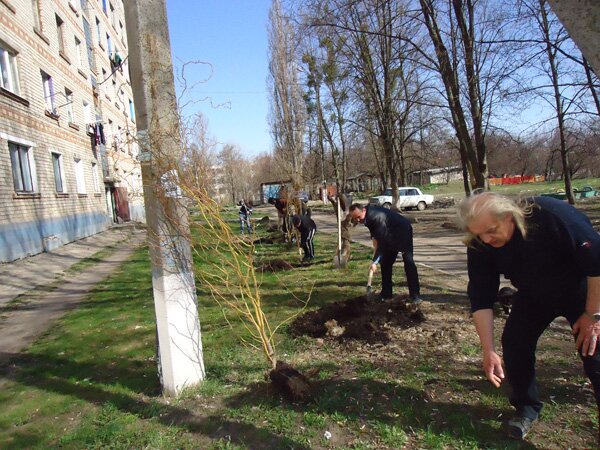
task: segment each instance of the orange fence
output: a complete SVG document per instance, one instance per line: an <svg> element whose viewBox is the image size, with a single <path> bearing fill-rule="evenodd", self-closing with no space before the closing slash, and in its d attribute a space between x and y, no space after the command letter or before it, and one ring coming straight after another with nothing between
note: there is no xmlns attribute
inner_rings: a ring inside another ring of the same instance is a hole
<svg viewBox="0 0 600 450"><path fill-rule="evenodd" d="M498 185L508 185L528 183L542 182L545 181L545 176L512 176L514 177L489 178L489 184L493 186Z"/></svg>

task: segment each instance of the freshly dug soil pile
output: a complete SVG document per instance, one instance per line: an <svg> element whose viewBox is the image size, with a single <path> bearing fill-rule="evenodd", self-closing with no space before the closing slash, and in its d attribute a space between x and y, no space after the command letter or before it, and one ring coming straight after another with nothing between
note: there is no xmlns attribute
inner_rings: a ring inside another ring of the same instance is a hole
<svg viewBox="0 0 600 450"><path fill-rule="evenodd" d="M258 271L267 272L276 272L290 270L294 268L292 264L285 260L279 259L275 259L275 260L259 265L257 268Z"/></svg>
<svg viewBox="0 0 600 450"><path fill-rule="evenodd" d="M288 364L281 361L277 361L276 368L270 371L269 377L278 391L291 401L304 401L309 400L312 396L312 388L310 382L304 375Z"/></svg>
<svg viewBox="0 0 600 450"><path fill-rule="evenodd" d="M290 333L294 336L306 335L317 338L324 338L328 337L340 340L352 339L372 343L389 343L390 339L387 329L391 327L402 328L409 328L426 320L421 310L416 306L407 304L400 295L390 301L384 302L374 299L368 299L365 295L354 298L330 304L318 310L309 312L295 319L290 325Z"/></svg>

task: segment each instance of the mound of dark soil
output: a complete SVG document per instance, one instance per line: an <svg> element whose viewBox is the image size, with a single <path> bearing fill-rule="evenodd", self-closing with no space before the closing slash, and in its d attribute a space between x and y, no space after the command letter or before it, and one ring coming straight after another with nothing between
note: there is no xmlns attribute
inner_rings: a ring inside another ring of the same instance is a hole
<svg viewBox="0 0 600 450"><path fill-rule="evenodd" d="M426 317L418 307L406 303L402 297L398 296L390 301L383 302L378 300L368 299L365 295L354 298L330 304L318 310L306 313L296 318L290 325L290 333L294 336L306 335L317 338L331 337L340 340L351 339L364 341L368 343L389 343L390 337L386 329L390 327L408 328L424 321Z"/></svg>
<svg viewBox="0 0 600 450"><path fill-rule="evenodd" d="M276 259L269 262L264 263L258 266L257 269L258 271L267 272L276 272L290 270L294 268L292 264L285 260L280 259Z"/></svg>
<svg viewBox="0 0 600 450"><path fill-rule="evenodd" d="M304 375L288 364L282 361L278 361L275 369L270 371L269 376L273 384L279 392L283 394L287 398L292 401L308 401L312 396L312 388L310 382Z"/></svg>

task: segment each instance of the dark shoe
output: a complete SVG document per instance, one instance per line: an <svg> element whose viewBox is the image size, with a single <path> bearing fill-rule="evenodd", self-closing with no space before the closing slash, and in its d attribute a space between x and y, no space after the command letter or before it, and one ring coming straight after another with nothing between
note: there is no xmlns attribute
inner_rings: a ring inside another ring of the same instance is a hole
<svg viewBox="0 0 600 450"><path fill-rule="evenodd" d="M383 302L387 302L392 300L392 297L388 298L385 298L381 296L379 297L379 301Z"/></svg>
<svg viewBox="0 0 600 450"><path fill-rule="evenodd" d="M527 417L516 416L507 421L506 426L506 430L508 437L513 439L522 440L526 437L536 419L532 419Z"/></svg>

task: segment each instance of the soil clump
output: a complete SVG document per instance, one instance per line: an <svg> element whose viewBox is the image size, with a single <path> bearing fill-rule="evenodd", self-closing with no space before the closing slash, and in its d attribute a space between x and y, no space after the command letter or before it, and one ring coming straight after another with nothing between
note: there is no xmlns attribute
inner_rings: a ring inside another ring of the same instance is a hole
<svg viewBox="0 0 600 450"><path fill-rule="evenodd" d="M317 310L308 312L296 318L290 325L289 331L291 335L296 336L305 335L316 338L330 338L340 340L357 340L372 344L380 343L385 344L391 341L389 333L390 328L410 328L427 320L418 306L407 303L402 296L398 296L389 301L371 300L364 296L354 298L329 304Z"/></svg>

